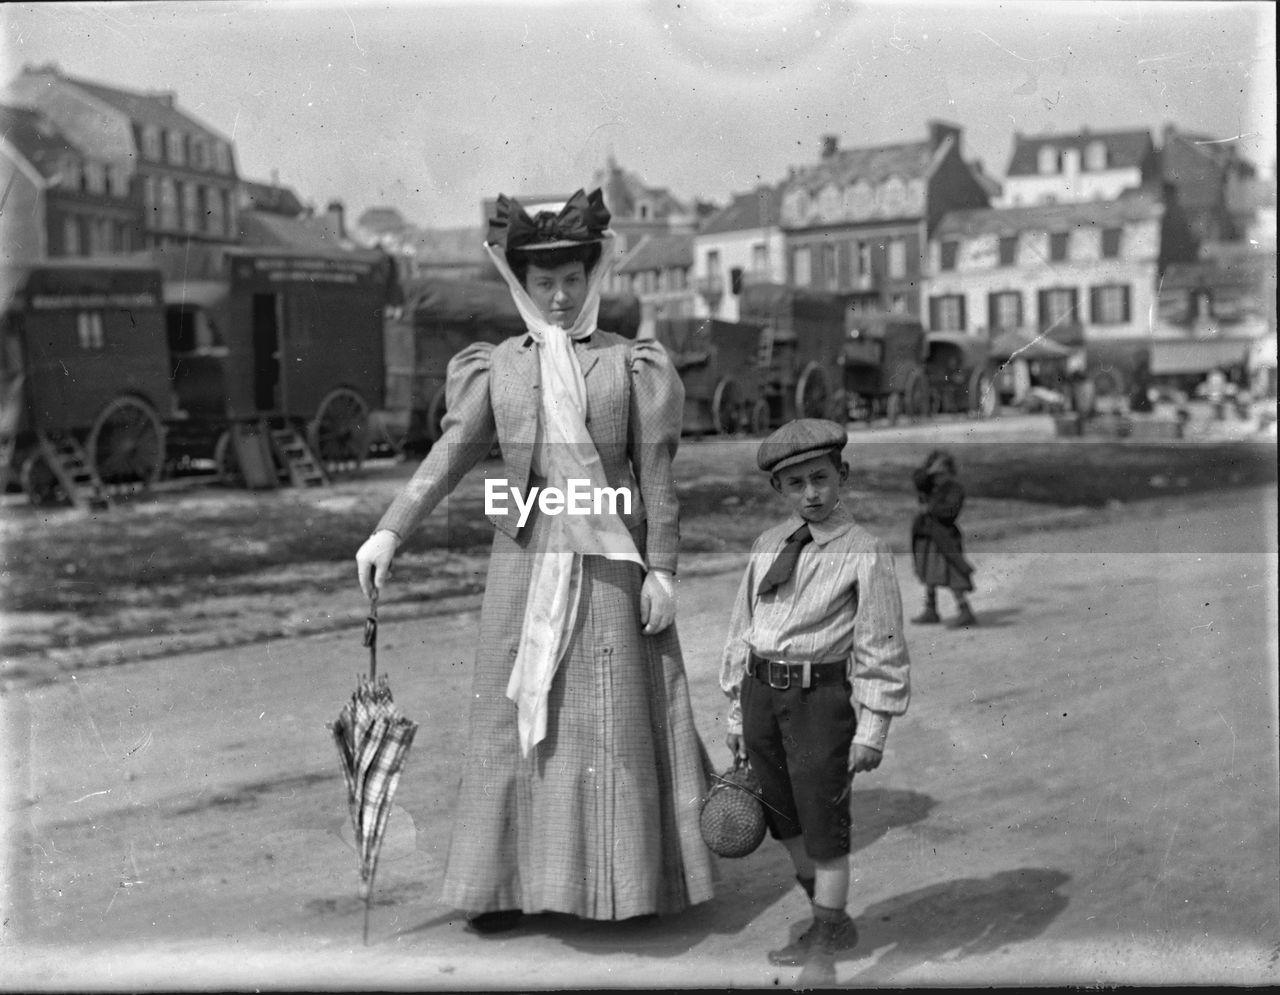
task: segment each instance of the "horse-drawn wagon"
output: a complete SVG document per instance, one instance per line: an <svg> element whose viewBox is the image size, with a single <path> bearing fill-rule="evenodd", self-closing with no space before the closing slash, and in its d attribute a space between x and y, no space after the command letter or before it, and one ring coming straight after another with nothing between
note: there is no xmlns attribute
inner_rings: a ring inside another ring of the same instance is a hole
<svg viewBox="0 0 1280 995"><path fill-rule="evenodd" d="M663 344L681 378L685 392L683 431L687 434L733 434L739 432L761 433L767 429L771 417L759 360L762 326L752 323L741 323L710 319L661 319L655 323L655 338Z"/></svg>
<svg viewBox="0 0 1280 995"><path fill-rule="evenodd" d="M990 417L999 407L999 398L994 381L994 371L989 346L985 339L963 333L935 332L927 334L926 345L927 352L926 369L931 413L965 413L979 417Z"/></svg>
<svg viewBox="0 0 1280 995"><path fill-rule="evenodd" d="M843 372L843 393L847 406L848 417L853 420L869 420L882 416L894 422L899 416L920 417L930 414L929 389L924 363L926 358L926 333L918 321L910 316L876 311L851 311L848 315L846 334L843 349L837 361Z"/></svg>

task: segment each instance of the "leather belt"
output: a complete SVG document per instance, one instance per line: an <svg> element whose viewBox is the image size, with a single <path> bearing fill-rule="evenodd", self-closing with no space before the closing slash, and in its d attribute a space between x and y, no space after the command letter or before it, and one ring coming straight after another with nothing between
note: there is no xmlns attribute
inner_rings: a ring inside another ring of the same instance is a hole
<svg viewBox="0 0 1280 995"><path fill-rule="evenodd" d="M846 663L844 659L809 664L784 662L768 660L752 653L748 665L748 673L775 690L786 690L793 687L802 688L844 683L847 675ZM806 682L806 669L808 678Z"/></svg>

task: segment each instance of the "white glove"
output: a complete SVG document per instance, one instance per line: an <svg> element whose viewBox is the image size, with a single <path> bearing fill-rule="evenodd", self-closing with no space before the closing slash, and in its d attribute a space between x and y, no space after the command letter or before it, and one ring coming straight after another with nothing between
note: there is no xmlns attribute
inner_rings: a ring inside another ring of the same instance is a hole
<svg viewBox="0 0 1280 995"><path fill-rule="evenodd" d="M389 576L393 559L400 541L399 534L386 528L375 532L365 541L356 554L357 572L360 587L367 599L372 597L374 589L380 590Z"/></svg>

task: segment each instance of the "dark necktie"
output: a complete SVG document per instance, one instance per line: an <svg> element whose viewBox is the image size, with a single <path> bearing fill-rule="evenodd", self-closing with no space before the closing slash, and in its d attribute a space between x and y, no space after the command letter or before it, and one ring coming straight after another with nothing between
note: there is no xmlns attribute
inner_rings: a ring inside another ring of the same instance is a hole
<svg viewBox="0 0 1280 995"><path fill-rule="evenodd" d="M802 548L813 539L809 526L805 524L791 535L767 571L758 588L757 595L762 596L786 583L793 573Z"/></svg>

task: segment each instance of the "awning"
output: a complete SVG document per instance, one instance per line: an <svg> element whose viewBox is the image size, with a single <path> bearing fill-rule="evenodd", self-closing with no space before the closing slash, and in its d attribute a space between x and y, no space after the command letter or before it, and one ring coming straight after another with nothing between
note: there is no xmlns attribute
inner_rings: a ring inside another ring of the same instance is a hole
<svg viewBox="0 0 1280 995"><path fill-rule="evenodd" d="M1163 375L1207 373L1215 369L1224 369L1245 363L1253 341L1246 339L1200 339L1171 341L1152 340L1150 344L1150 372L1154 375Z"/></svg>

